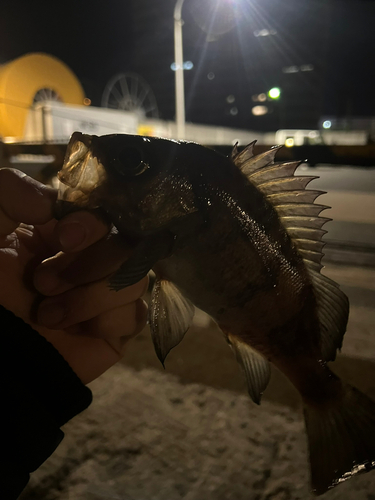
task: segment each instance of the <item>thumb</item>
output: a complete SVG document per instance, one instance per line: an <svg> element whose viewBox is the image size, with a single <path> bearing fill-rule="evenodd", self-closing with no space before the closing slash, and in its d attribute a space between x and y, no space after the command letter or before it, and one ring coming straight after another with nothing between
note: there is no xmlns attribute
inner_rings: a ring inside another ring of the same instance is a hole
<svg viewBox="0 0 375 500"><path fill-rule="evenodd" d="M5 236L13 232L21 222L28 224L44 224L53 218L53 208L57 195L57 191L35 180L18 170L9 168L0 169L0 235Z"/></svg>

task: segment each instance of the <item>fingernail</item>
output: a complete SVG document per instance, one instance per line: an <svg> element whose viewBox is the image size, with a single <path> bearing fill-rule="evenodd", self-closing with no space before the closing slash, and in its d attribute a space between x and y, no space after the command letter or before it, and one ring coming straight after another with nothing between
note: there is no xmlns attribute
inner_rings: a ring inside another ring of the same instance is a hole
<svg viewBox="0 0 375 500"><path fill-rule="evenodd" d="M38 321L43 325L48 327L52 327L57 325L65 318L66 314L65 309L61 303L45 301L39 308L38 315Z"/></svg>
<svg viewBox="0 0 375 500"><path fill-rule="evenodd" d="M34 285L37 290L41 293L45 295L52 292L60 285L60 281L57 275L52 269L46 268L41 267L35 271L34 280Z"/></svg>
<svg viewBox="0 0 375 500"><path fill-rule="evenodd" d="M63 250L73 250L81 245L84 241L86 237L86 230L84 226L78 222L70 222L60 226L59 233L59 241Z"/></svg>

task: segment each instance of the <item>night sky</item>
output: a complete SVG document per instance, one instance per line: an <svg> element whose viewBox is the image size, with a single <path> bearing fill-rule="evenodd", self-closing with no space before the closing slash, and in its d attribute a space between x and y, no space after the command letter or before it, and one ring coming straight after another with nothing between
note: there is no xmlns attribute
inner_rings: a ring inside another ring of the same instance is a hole
<svg viewBox="0 0 375 500"><path fill-rule="evenodd" d="M262 130L281 128L318 128L321 117L375 116L374 66L375 62L375 2L365 0L186 0L183 7L184 29L184 60L193 61L193 69L185 72L186 110L188 121ZM93 105L99 105L107 81L118 72L133 71L145 78L155 93L161 118L174 120L174 74L170 67L173 60L173 11L176 0L109 0L101 2L82 0L58 2L36 1L4 1L0 2L0 65L29 52L46 52L64 61L77 75ZM269 105L272 112L260 117L253 116L251 110L254 105L252 96L266 91L277 85L282 91L280 100ZM285 68L300 67L311 65L314 71L285 73ZM267 36L254 36L265 29L275 34ZM212 10L214 4L221 6L215 17ZM236 100L227 102L230 95Z"/></svg>

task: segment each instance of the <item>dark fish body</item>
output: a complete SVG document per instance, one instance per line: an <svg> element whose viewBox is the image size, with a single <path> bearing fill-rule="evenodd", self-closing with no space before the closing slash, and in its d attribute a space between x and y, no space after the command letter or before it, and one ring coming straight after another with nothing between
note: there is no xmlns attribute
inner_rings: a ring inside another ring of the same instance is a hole
<svg viewBox="0 0 375 500"><path fill-rule="evenodd" d="M348 315L348 300L335 283L320 274L324 232L321 228L327 220L318 215L326 207L313 203L320 192L304 189L312 178L293 176L298 163L274 164L277 147L259 156L253 156L253 143L240 153L235 149L230 159L197 144L136 136L118 135L98 137L74 133L59 178L68 187L61 197L79 208L101 208L122 234L134 244L134 253L111 278L111 288L118 290L139 280L152 268L157 276L150 307L150 325L157 354L162 363L170 350L181 341L191 322L195 305L211 315L223 332L246 376L250 397L258 403L270 377L269 361L284 372L301 393L304 404L314 491L319 494L355 474L375 468L375 404L355 389L342 382L327 368L327 362L335 359L336 352L341 346Z"/></svg>

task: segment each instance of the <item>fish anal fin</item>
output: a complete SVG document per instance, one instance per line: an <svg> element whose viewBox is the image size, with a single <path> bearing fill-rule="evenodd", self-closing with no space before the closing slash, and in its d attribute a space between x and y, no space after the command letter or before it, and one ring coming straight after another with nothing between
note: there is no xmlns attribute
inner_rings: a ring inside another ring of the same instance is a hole
<svg viewBox="0 0 375 500"><path fill-rule="evenodd" d="M149 313L149 319L152 338L157 356L163 365L166 357L172 348L178 345L191 325L195 309L192 303L182 295L181 291L171 282L167 280L158 278L155 282L152 292Z"/></svg>
<svg viewBox="0 0 375 500"><path fill-rule="evenodd" d="M270 378L270 365L268 360L250 346L246 344L233 335L226 333L227 341L233 350L237 360L244 372L246 379L248 391L251 398L256 404L260 404L261 397L269 382Z"/></svg>

